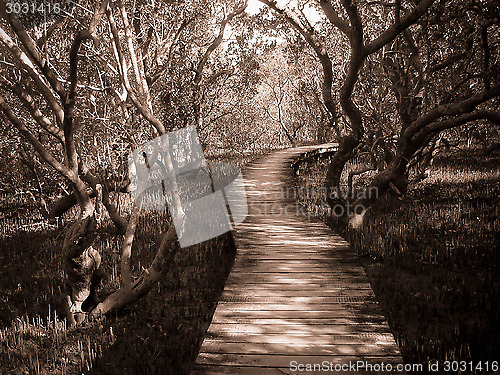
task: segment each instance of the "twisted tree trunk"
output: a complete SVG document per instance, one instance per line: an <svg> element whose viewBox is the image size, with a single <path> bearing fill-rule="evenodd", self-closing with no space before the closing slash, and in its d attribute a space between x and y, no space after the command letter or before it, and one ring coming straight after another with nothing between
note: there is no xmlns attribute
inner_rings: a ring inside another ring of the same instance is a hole
<svg viewBox="0 0 500 375"><path fill-rule="evenodd" d="M96 238L96 233L97 223L94 215L77 220L70 228L66 236L63 247L63 251L65 255L65 270L67 275L66 282L67 291L66 298L67 317L69 325L81 324L85 319L86 314L85 309L91 305L95 295L96 280L101 272L101 258L99 253L91 246Z"/></svg>

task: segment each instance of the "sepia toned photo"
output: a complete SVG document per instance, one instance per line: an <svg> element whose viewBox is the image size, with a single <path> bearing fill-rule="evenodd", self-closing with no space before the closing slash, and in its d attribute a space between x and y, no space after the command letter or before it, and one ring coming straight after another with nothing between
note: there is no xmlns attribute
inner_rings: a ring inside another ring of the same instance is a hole
<svg viewBox="0 0 500 375"><path fill-rule="evenodd" d="M111 375L436 374L500 374L500 0L491 0L35 0L0 0L0 375Z"/></svg>

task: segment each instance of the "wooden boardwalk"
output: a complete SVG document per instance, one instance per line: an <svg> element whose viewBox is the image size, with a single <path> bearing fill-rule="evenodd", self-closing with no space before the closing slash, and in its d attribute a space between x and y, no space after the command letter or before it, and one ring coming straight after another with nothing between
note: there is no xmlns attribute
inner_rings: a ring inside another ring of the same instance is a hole
<svg viewBox="0 0 500 375"><path fill-rule="evenodd" d="M402 363L398 347L378 305L364 271L346 242L318 219L302 215L292 194L283 193L282 187L291 186L290 160L298 154L312 149L310 146L276 152L250 164L244 171L250 216L233 232L238 250L235 262L205 338L193 374L324 374L326 371L297 371L298 364L320 365L326 360L330 369L335 369L335 364L347 364L361 361L373 364L389 363L395 366ZM341 373L366 373L351 369Z"/></svg>

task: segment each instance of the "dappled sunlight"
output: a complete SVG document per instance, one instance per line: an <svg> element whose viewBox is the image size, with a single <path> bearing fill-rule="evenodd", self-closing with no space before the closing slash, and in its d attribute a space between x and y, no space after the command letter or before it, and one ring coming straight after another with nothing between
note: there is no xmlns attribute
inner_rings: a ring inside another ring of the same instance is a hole
<svg viewBox="0 0 500 375"><path fill-rule="evenodd" d="M308 219L290 207L295 207L295 202L287 201L283 192L283 175L288 170L274 167L282 164L291 157L290 152L279 153L248 169L245 178L252 183L247 185L249 216L246 221L235 229L234 236L238 251L233 268L219 302L198 357L198 365L250 366L289 367L289 361L305 356L333 356L329 360L343 361L349 358L360 359L365 357L392 356L395 362L400 361L399 352L388 326L374 298L373 292L363 269L345 241L316 219Z"/></svg>

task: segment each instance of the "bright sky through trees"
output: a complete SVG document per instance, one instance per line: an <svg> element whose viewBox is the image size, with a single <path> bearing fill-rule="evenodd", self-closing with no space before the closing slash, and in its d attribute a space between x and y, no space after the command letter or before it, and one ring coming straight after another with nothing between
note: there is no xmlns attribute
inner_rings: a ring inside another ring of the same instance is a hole
<svg viewBox="0 0 500 375"><path fill-rule="evenodd" d="M306 4L304 8L304 13L310 22L314 24L320 20L321 14L317 12L314 8ZM246 10L246 13L253 15L257 14L265 5L257 0L249 0ZM279 7L283 9L285 8L294 9L297 5L297 0L278 0L277 3Z"/></svg>
<svg viewBox="0 0 500 375"><path fill-rule="evenodd" d="M260 9L265 5L263 4L257 0L249 0L248 3L246 10L247 13L251 15L255 15L255 14L259 13Z"/></svg>

